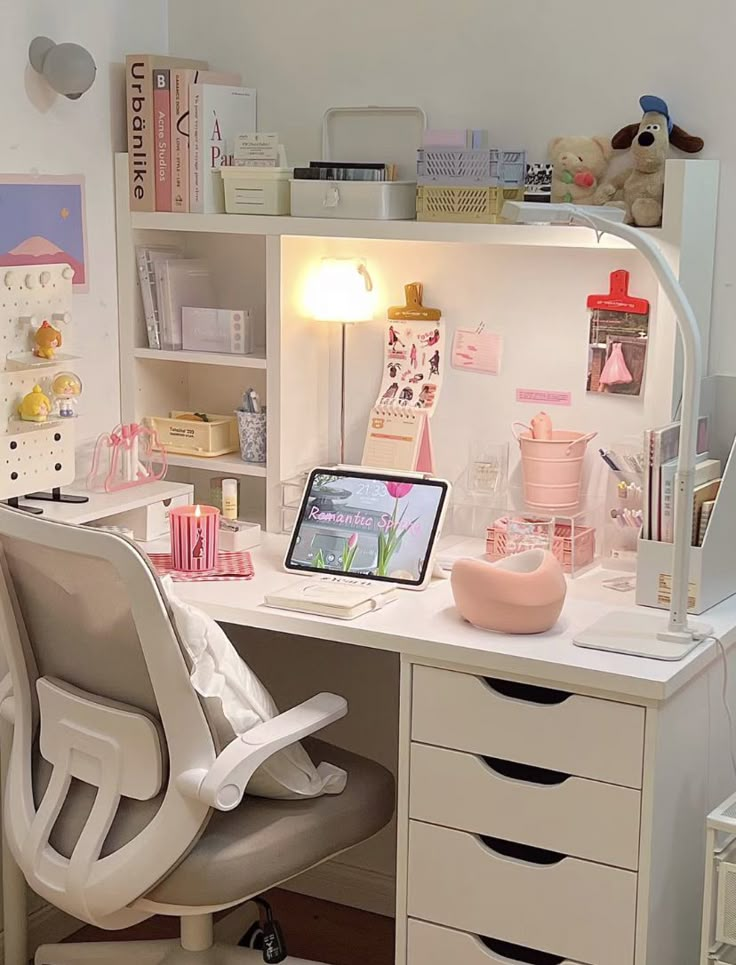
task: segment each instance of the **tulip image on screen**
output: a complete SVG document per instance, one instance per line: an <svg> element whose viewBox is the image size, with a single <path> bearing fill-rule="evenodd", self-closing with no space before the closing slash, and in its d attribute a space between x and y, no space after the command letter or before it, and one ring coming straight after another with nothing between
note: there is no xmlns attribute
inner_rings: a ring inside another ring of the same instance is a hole
<svg viewBox="0 0 736 965"><path fill-rule="evenodd" d="M300 568L362 576L369 575L391 580L417 581L422 575L444 493L443 488L395 480L319 474L314 477L297 527L292 562Z"/></svg>

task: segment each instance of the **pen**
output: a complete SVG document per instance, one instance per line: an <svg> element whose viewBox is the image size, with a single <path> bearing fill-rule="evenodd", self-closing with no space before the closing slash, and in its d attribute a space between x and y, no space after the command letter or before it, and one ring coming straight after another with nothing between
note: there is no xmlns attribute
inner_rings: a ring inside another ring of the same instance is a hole
<svg viewBox="0 0 736 965"><path fill-rule="evenodd" d="M612 471L616 473L620 473L620 469L612 458L610 452L604 451L603 449L599 449L599 453L601 457L606 464Z"/></svg>

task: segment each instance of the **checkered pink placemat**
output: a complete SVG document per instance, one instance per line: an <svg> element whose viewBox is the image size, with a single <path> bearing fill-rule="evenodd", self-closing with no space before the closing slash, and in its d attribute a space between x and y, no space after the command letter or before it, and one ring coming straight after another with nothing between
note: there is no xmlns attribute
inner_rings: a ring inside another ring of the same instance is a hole
<svg viewBox="0 0 736 965"><path fill-rule="evenodd" d="M160 575L169 575L178 582L250 580L254 575L254 569L250 552L238 551L236 552L221 552L218 556L217 566L214 570L195 572L180 571L173 568L170 553L149 553L149 558Z"/></svg>

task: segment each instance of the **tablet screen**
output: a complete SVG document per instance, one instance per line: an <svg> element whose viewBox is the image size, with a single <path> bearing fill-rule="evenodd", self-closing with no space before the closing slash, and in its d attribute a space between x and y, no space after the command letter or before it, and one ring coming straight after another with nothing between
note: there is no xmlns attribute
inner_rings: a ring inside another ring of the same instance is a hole
<svg viewBox="0 0 736 965"><path fill-rule="evenodd" d="M448 489L447 483L440 480L400 477L376 472L313 470L307 485L286 560L287 568L300 571L348 574L407 585L421 585L425 577Z"/></svg>

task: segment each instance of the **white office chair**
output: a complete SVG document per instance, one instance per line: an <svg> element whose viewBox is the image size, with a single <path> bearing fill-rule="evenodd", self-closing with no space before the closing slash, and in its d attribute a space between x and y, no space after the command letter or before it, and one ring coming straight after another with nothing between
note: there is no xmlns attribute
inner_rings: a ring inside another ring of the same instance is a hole
<svg viewBox="0 0 736 965"><path fill-rule="evenodd" d="M110 930L126 928L156 913L181 917L181 942L138 942L47 945L37 950L36 965L90 962L144 965L226 965L262 961L261 952L213 944L213 912L239 904L372 836L390 821L394 805L394 778L378 764L319 742L306 743L316 761L328 760L349 772L344 793L305 801L273 801L243 796L253 771L274 752L315 732L347 713L344 699L324 693L235 739L224 749L218 748L207 701L201 700L190 685L188 663L154 571L134 544L115 534L51 522L4 507L0 511L0 636L10 670L0 686L0 715L14 727L5 791L4 824L9 846L30 887L50 903L85 922Z"/></svg>

